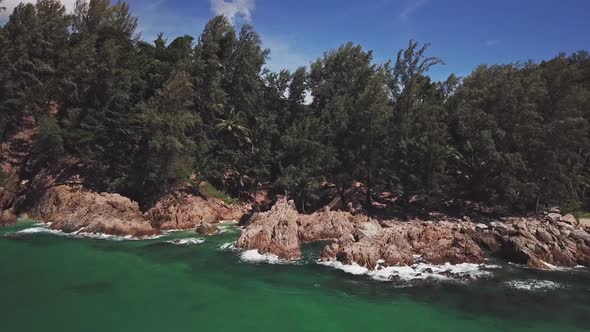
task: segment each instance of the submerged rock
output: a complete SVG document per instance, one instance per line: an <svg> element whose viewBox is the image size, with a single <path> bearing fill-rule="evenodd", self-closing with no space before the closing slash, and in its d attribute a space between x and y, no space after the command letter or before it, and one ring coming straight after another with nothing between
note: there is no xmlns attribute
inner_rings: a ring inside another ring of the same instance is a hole
<svg viewBox="0 0 590 332"><path fill-rule="evenodd" d="M116 235L149 236L159 232L152 228L148 220L143 217L137 203L127 198L117 194L92 192L77 186L60 185L46 190L37 198L28 213L29 217L51 223L51 229L59 229L65 232L73 232L82 230L89 233L102 233Z"/></svg>
<svg viewBox="0 0 590 332"><path fill-rule="evenodd" d="M219 233L220 229L215 225L208 223L203 223L196 227L196 232L203 235L215 235Z"/></svg>
<svg viewBox="0 0 590 332"><path fill-rule="evenodd" d="M269 211L261 213L255 213L251 218L249 226L243 231L236 244L236 248L247 250L255 249L262 254L273 254L282 259L293 260L300 258L301 254L300 247L300 241L298 235L298 226L297 221L299 216L292 200L288 202L286 198L279 198L275 204Z"/></svg>

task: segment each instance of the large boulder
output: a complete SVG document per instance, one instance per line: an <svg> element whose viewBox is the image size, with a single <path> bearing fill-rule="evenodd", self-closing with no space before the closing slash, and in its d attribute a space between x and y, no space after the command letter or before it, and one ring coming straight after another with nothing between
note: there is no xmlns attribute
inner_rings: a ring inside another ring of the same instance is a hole
<svg viewBox="0 0 590 332"><path fill-rule="evenodd" d="M243 207L236 205L228 205L219 199L213 198L206 198L188 193L183 191L176 191L162 197L152 208L148 210L145 214L155 228L163 230L178 229L194 229L203 223L216 223L223 220L239 220L245 212Z"/></svg>
<svg viewBox="0 0 590 332"><path fill-rule="evenodd" d="M4 210L0 211L0 226L6 226L15 224L17 221L17 216L11 211L7 209L8 210Z"/></svg>
<svg viewBox="0 0 590 332"><path fill-rule="evenodd" d="M261 213L255 213L251 218L250 224L242 233L236 244L237 248L246 250L255 249L262 254L273 254L283 259L292 260L299 259L301 254L300 247L300 241L298 235L298 226L297 222L299 215L292 200L288 202L286 198L279 198L269 211Z"/></svg>
<svg viewBox="0 0 590 332"><path fill-rule="evenodd" d="M216 225L208 223L203 223L196 227L196 232L203 235L214 235L219 234L220 230Z"/></svg>
<svg viewBox="0 0 590 332"><path fill-rule="evenodd" d="M92 192L77 186L61 185L44 190L36 200L28 212L29 217L51 223L51 228L58 229L68 232L82 231L90 233L102 233L116 235L149 236L159 232L152 228L148 220L143 217L137 203L127 198L117 194Z"/></svg>

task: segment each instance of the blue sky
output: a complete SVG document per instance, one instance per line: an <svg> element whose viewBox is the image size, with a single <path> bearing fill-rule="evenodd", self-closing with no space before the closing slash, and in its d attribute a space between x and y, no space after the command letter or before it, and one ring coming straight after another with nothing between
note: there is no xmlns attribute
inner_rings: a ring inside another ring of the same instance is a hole
<svg viewBox="0 0 590 332"><path fill-rule="evenodd" d="M232 19L237 26L247 22L252 24L261 35L265 46L271 49L271 58L268 65L273 71L283 68L293 69L300 65L307 65L326 51L348 41L359 43L366 49L373 50L375 62L383 62L394 58L398 49L405 47L411 38L432 44L429 54L441 57L447 64L431 70L430 75L436 80L444 79L452 72L465 76L479 64L505 63L531 59L537 61L555 56L560 51L571 52L585 48L590 50L590 0L584 0L411 0L376 0L370 1L332 0L129 0L133 13L139 17L142 36L145 40L153 40L157 32L163 32L170 40L179 35L188 34L198 36L206 22L215 14L224 14ZM64 0L68 7L76 0ZM18 0L7 0L10 9L10 3Z"/></svg>

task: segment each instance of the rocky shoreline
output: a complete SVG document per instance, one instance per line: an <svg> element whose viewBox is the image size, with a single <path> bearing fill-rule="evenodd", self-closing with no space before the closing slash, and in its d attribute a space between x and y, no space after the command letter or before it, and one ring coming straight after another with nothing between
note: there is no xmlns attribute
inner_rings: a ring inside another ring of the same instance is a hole
<svg viewBox="0 0 590 332"><path fill-rule="evenodd" d="M21 171L31 147L31 140L37 130L33 119L25 119L25 129L15 134L3 148L8 152L1 164L4 173L9 175L0 191L0 225L8 225L17 222L17 216L31 218L50 223L50 228L68 233L80 232L121 236L143 237L154 236L173 229L193 230L205 235L213 235L219 232L215 224L224 220L241 220L244 227L235 247L242 250L255 250L261 254L270 254L286 260L298 260L301 256L301 244L310 242L331 241L321 252L321 261L349 265L356 265L371 270L376 268L413 265L419 260L431 264L443 264L482 263L489 256L539 269L549 269L554 266L571 267L579 265L590 266L590 236L588 228L571 215L562 215L556 210L539 216L502 218L455 218L445 215L434 217L430 220L414 219L407 220L370 218L358 208L340 211L342 204L331 204L311 214L300 214L291 201L281 197L267 212L255 212L247 205L228 205L220 199L201 196L191 188L179 188L162 196L144 213L137 203L119 194L95 192L84 187L82 179L76 173L76 160L63 161L60 167L39 172L32 178L21 179Z"/></svg>
<svg viewBox="0 0 590 332"><path fill-rule="evenodd" d="M503 218L486 223L481 223L451 218L443 221L403 220L376 220L365 216L353 215L348 212L324 210L308 215L299 215L292 202L282 198L267 212L254 214L236 244L237 249L248 250L255 249L262 254L271 254L287 260L298 259L301 254L300 247L302 243L324 240L333 240L322 251L321 260L361 266L370 270L380 267L413 265L419 260L431 264L483 263L486 258L493 257L539 269L549 269L555 266L565 267L590 266L590 233L571 215L563 216L555 212L540 217L518 218Z"/></svg>
<svg viewBox="0 0 590 332"><path fill-rule="evenodd" d="M172 229L193 230L206 235L213 235L219 232L215 224L224 220L247 220L235 247L242 250L256 250L261 254L270 254L286 260L298 260L301 256L301 244L310 242L331 241L321 252L321 261L361 266L370 270L378 267L405 266L417 263L417 259L430 264L442 264L483 263L486 258L493 257L539 269L549 269L555 266L565 267L590 266L590 230L570 214L562 215L556 210L541 215L529 217L512 217L480 220L464 217L459 219L445 216L424 220L377 219L345 211L334 211L328 206L311 214L300 214L292 201L280 197L269 211L248 214L249 207L244 205L229 205L218 199L199 196L184 188L164 195L148 211L142 212L136 202L118 194L93 192L78 184L58 184L52 177L41 174L33 183L34 197L12 197L10 201L27 207L19 211L19 216L45 221L54 229L69 233L79 232L138 237L153 236ZM0 224L14 224L17 219L12 209L2 208Z"/></svg>
<svg viewBox="0 0 590 332"><path fill-rule="evenodd" d="M435 265L472 263L479 264L492 257L538 269L550 269L556 266L563 267L590 266L590 234L587 226L581 225L573 215L562 215L555 211L533 217L512 217L481 221L464 218L459 219L446 216L437 220L421 220L375 219L362 214L331 210L327 207L311 214L299 214L292 201L280 197L269 211L252 213L244 225L241 235L234 245L238 250L255 250L261 254L269 254L285 260L298 260L301 256L301 244L329 240L321 253L321 261L362 267L371 270L378 268L412 265L421 262ZM216 235L219 231L216 224L224 220L244 220L248 210L247 206L226 204L219 199L197 196L185 191L177 191L165 195L149 210L142 212L136 202L117 194L92 192L79 185L58 185L45 190L28 209L22 211L20 215L50 223L50 228L68 233L79 232L139 237L153 236L172 229L192 230L205 235ZM2 224L13 224L16 220L9 210L3 210Z"/></svg>
<svg viewBox="0 0 590 332"><path fill-rule="evenodd" d="M241 204L229 205L217 198L200 196L194 187L178 188L162 196L144 213L137 203L119 194L96 192L86 188L76 160L62 160L57 166L26 176L27 161L38 126L34 118L29 116L22 119L21 127L2 146L3 154L0 163L3 173L7 175L0 190L0 226L14 224L17 220L17 216L36 219L50 224L50 228L68 233L79 232L120 236L145 237L157 235L169 230L194 230L203 235L216 235L219 231L215 224L225 220L240 220L244 228L235 245L240 250L255 250L260 254L269 254L285 260L298 260L301 256L301 244L310 242L329 241L321 253L321 261L362 267L371 270L377 268L412 265L419 261L431 264L483 263L489 256L539 269L557 267L590 266L590 229L571 215L561 215L557 209L537 216L500 218L457 218L439 214L425 219L378 219L367 216L361 207L353 204L355 196L365 197L362 186L355 186L353 190L347 193L348 211L341 211L344 206L339 197L322 209L310 214L299 214L293 202L281 197L265 213ZM255 199L256 206L270 206L265 194Z"/></svg>

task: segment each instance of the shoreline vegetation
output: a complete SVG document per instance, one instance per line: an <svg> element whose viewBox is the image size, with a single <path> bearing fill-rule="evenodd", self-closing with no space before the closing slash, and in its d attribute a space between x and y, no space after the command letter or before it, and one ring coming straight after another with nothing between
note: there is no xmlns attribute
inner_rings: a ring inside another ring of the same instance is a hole
<svg viewBox="0 0 590 332"><path fill-rule="evenodd" d="M223 220L239 220L244 229L235 247L289 260L299 258L301 244L329 240L321 259L337 264L355 264L370 269L424 263L481 263L490 255L536 268L590 266L590 237L586 223L590 206L590 55L585 51L558 55L548 61L479 66L466 77L449 76L444 82L433 82L427 74L430 68L444 64L442 59L428 54L428 46L412 40L386 63L374 63L371 51L350 42L325 53L307 67L271 73L264 65L270 55L253 27L246 24L237 29L223 15L211 19L198 39L188 35L172 39L161 35L153 42L144 41L136 34L137 20L126 3L106 0L80 1L71 15L58 0L40 0L35 4L19 4L0 30L0 224L13 224L19 216L41 220L66 233L102 233L118 236L154 236L171 229L196 229L206 235L220 232L215 225Z"/></svg>

